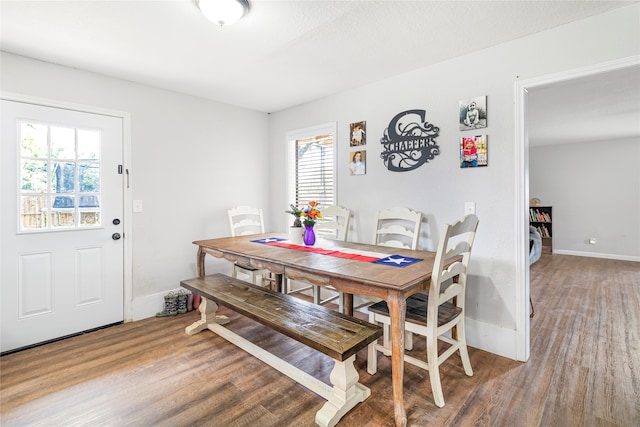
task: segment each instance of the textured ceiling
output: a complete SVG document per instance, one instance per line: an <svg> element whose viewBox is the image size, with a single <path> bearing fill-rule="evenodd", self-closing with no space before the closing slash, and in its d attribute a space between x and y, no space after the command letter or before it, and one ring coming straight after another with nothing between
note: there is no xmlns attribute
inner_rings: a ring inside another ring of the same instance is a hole
<svg viewBox="0 0 640 427"><path fill-rule="evenodd" d="M640 139L640 65L533 88L529 90L529 140L531 146L610 141L631 138Z"/></svg>
<svg viewBox="0 0 640 427"><path fill-rule="evenodd" d="M200 13L195 0L79 1L2 1L0 5L1 25L1 47L4 51L265 112L275 112L354 87L402 73L580 19L622 6L631 2L601 1L388 1L250 0L251 12L235 25L222 28L206 20ZM469 30L482 27L482 37L469 37Z"/></svg>

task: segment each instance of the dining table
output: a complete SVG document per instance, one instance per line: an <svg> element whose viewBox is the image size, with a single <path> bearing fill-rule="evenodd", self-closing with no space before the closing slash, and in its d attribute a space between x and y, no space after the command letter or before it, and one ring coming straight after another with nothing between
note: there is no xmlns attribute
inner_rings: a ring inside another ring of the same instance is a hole
<svg viewBox="0 0 640 427"><path fill-rule="evenodd" d="M390 316L392 359L392 382L395 425L399 427L407 425L403 394L405 332L404 327L406 308L406 299L411 295L429 289L436 252L430 252L318 238L313 246L300 245L289 241L287 234L265 233L244 236L228 237L193 241L197 247L197 270L200 277L205 277L205 259L207 255L259 269L268 269L274 276L277 290L283 292L285 278L307 281L317 286L330 286L345 294L345 314L353 315L353 295L364 295L384 299L388 304Z"/></svg>

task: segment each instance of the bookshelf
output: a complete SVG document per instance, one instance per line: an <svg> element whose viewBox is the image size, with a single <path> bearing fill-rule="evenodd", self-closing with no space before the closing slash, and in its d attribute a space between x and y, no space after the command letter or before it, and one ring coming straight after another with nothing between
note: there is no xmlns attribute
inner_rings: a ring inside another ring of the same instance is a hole
<svg viewBox="0 0 640 427"><path fill-rule="evenodd" d="M530 208L530 224L536 228L542 237L542 252L552 253L553 249L553 245L552 238L553 234L552 227L552 206L535 206Z"/></svg>

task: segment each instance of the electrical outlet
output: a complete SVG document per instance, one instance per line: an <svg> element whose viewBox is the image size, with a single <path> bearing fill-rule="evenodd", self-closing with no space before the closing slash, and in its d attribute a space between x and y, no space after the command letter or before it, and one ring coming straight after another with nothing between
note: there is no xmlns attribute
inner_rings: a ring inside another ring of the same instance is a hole
<svg viewBox="0 0 640 427"><path fill-rule="evenodd" d="M471 214L475 214L476 212L476 203L474 202L465 202L464 209L464 214L466 215Z"/></svg>
<svg viewBox="0 0 640 427"><path fill-rule="evenodd" d="M591 245L596 245L596 239L592 237L593 238L589 238L588 243Z"/></svg>
<svg viewBox="0 0 640 427"><path fill-rule="evenodd" d="M133 212L136 213L141 212L143 211L142 200L133 200Z"/></svg>

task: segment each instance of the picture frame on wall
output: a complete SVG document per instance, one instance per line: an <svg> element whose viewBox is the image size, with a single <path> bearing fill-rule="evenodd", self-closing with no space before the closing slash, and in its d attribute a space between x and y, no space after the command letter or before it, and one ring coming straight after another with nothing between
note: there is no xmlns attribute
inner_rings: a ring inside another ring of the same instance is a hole
<svg viewBox="0 0 640 427"><path fill-rule="evenodd" d="M480 96L459 101L459 116L460 130L462 131L478 129L487 127L487 96Z"/></svg>
<svg viewBox="0 0 640 427"><path fill-rule="evenodd" d="M366 150L359 150L357 151L351 151L349 155L349 165L350 175L366 175Z"/></svg>
<svg viewBox="0 0 640 427"><path fill-rule="evenodd" d="M350 124L350 146L357 146L366 145L366 121L355 122Z"/></svg>
<svg viewBox="0 0 640 427"><path fill-rule="evenodd" d="M484 167L488 165L488 156L487 135L479 135L471 137L462 137L460 141L460 168L469 168Z"/></svg>

